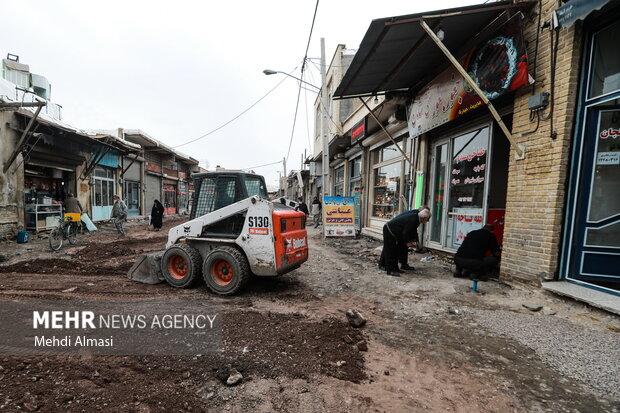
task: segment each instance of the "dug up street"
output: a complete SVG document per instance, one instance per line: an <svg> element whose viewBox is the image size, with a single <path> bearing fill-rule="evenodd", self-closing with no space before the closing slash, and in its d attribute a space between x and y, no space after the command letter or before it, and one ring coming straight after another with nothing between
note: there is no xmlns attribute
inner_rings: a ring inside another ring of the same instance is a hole
<svg viewBox="0 0 620 413"><path fill-rule="evenodd" d="M151 231L144 221L128 223L126 237L120 237L104 226L99 232L78 238L78 244L51 253L44 237L25 244L3 243L0 271L1 300L32 300L62 303L86 300L129 302L152 300L198 300L219 305L223 322L223 345L218 353L177 356L139 356L69 355L6 356L0 357L0 411L82 412L103 411L170 412L174 411L275 412L617 412L620 406L618 361L620 357L620 324L616 316L554 295L492 279L478 285L478 293L471 292L472 281L452 278L451 265L432 253L410 253L409 260L416 270L391 278L377 268L380 242L370 238L324 238L321 229L308 228L310 258L302 267L280 278L253 278L242 292L230 298L217 297L203 285L190 289L177 289L164 284L148 285L127 280L126 273L139 255L163 248L167 229L183 221L167 218L162 232ZM350 309L355 317L346 317Z"/></svg>

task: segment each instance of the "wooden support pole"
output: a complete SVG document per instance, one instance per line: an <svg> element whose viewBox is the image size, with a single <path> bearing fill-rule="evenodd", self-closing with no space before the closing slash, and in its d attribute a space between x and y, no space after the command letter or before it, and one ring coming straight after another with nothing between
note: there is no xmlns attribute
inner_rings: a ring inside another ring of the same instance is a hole
<svg viewBox="0 0 620 413"><path fill-rule="evenodd" d="M10 166L15 160L26 142L30 136L30 132L43 106L44 105L40 105L37 109L33 116L30 120L26 128L22 134L15 148L8 159L4 165L3 169L3 173L6 173Z"/></svg>
<svg viewBox="0 0 620 413"><path fill-rule="evenodd" d="M361 101L368 111L369 113L381 128L387 135L389 138L396 146L403 156L407 161L410 165L412 168L413 166L412 162L409 157L403 150L396 142L395 140L379 120L374 113L367 104L363 98L359 97L360 101Z"/></svg>
<svg viewBox="0 0 620 413"><path fill-rule="evenodd" d="M487 106L500 127L511 144L515 149L519 158L524 157L524 146L518 144L494 107L484 93L461 65L426 23L424 20L419 20L422 27L459 72L476 93Z"/></svg>

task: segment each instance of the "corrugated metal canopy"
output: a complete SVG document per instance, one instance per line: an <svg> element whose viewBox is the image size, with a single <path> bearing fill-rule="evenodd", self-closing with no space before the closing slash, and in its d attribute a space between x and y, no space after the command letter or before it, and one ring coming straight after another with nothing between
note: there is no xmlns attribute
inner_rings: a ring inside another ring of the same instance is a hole
<svg viewBox="0 0 620 413"><path fill-rule="evenodd" d="M380 94L391 91L406 90L413 88L421 82L437 75L440 69L449 65L446 57L428 36L421 26L419 21L424 20L435 32L441 28L445 34L443 42L452 53L463 51L472 46L506 19L498 19L503 13L529 9L534 2L522 2L514 5L512 1L499 1L494 3L433 11L409 15L378 19L372 21L350 66L334 94L334 98L339 99Z"/></svg>

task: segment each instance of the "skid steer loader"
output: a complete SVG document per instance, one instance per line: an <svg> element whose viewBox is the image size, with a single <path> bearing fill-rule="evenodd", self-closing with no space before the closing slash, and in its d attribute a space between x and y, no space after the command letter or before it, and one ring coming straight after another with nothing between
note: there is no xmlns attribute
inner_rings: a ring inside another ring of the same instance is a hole
<svg viewBox="0 0 620 413"><path fill-rule="evenodd" d="M192 175L195 190L189 221L170 229L165 251L142 256L128 272L128 278L137 281L152 284L165 280L174 287L187 288L196 284L203 279L209 289L219 295L232 295L246 284L252 274L259 276L275 276L287 273L301 266L308 258L307 234L305 228L306 218L305 213L293 210L297 203L283 199L268 201L264 177L257 175L239 172L206 172Z"/></svg>

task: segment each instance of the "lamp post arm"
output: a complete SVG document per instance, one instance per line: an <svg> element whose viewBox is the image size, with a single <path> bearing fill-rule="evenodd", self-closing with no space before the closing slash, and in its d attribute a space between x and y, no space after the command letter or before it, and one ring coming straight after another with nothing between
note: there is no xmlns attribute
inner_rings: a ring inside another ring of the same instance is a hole
<svg viewBox="0 0 620 413"><path fill-rule="evenodd" d="M315 89L320 92L321 88L301 79L286 72L280 71L276 71L267 69L262 72L266 75L270 75L280 73L278 74L283 74L296 80Z"/></svg>

